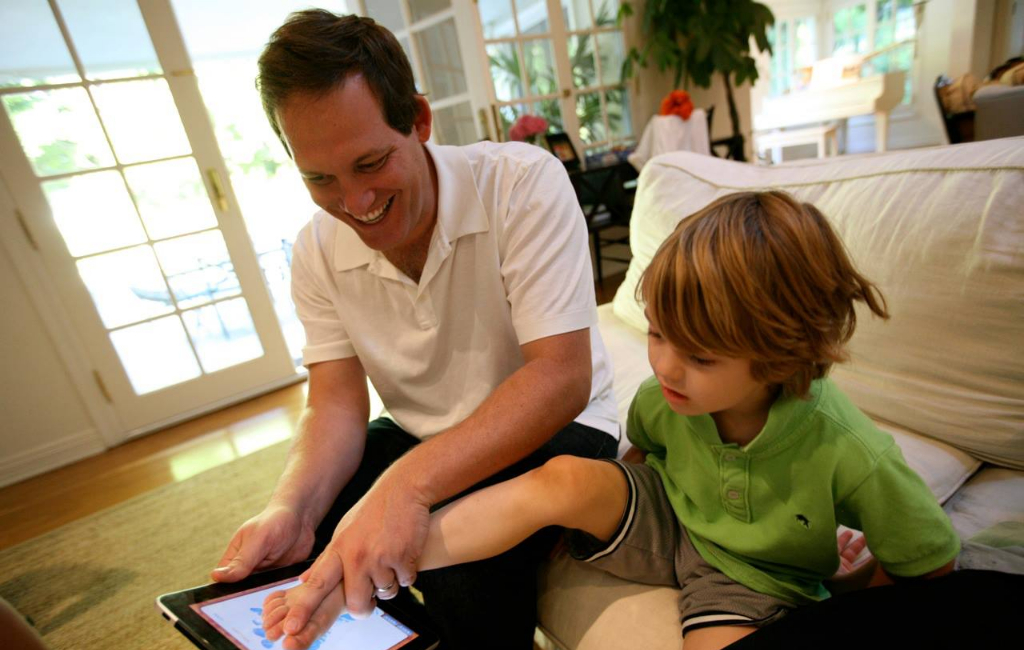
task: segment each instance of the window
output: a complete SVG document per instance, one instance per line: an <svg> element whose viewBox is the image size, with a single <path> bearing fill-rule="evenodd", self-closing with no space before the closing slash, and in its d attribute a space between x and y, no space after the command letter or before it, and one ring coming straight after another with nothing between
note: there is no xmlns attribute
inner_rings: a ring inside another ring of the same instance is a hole
<svg viewBox="0 0 1024 650"><path fill-rule="evenodd" d="M874 55L868 59L862 71L863 75L883 74L889 72L901 70L908 72L903 103L907 104L911 101L913 84L910 73L913 63L915 48L916 24L914 13L913 0L878 0L876 7L876 16L874 34Z"/></svg>
<svg viewBox="0 0 1024 650"><path fill-rule="evenodd" d="M809 83L811 67L818 58L818 50L816 34L816 19L812 15L798 18L778 19L768 32L768 36L773 52L770 65L771 95L778 96L788 92L802 90Z"/></svg>
<svg viewBox="0 0 1024 650"><path fill-rule="evenodd" d="M832 23L832 55L856 54L865 56L861 71L861 76L870 76L904 70L907 74L903 103L908 104L912 99L912 70L916 39L916 24L914 0L873 0L865 3L838 8L834 11Z"/></svg>

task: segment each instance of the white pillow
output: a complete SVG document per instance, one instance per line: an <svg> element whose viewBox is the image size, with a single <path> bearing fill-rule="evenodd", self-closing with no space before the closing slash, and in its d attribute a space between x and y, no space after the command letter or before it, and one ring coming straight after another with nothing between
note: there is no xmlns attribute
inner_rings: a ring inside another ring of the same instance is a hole
<svg viewBox="0 0 1024 650"><path fill-rule="evenodd" d="M832 377L857 405L874 418L963 449L984 460L1024 470L1024 194L1024 137L960 145L819 161L816 165L761 167L687 153L666 154L649 161L642 172L630 230L633 259L613 303L617 316L639 330L647 328L642 310L633 297L637 282L656 250L678 221L719 197L738 191L780 189L817 206L830 220L860 270L879 285L888 302L891 320L885 323L860 311L857 332L849 346L852 361L836 368Z"/></svg>

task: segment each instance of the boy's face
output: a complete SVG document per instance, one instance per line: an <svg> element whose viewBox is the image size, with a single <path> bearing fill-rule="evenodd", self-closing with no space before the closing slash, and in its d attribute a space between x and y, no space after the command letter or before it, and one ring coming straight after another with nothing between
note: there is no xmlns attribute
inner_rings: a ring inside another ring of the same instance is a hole
<svg viewBox="0 0 1024 650"><path fill-rule="evenodd" d="M771 402L772 391L769 386L752 378L750 360L733 358L699 351L687 351L676 348L662 336L655 322L649 318L648 344L649 361L660 384L663 395L672 410L682 415L725 414L745 418L763 415Z"/></svg>

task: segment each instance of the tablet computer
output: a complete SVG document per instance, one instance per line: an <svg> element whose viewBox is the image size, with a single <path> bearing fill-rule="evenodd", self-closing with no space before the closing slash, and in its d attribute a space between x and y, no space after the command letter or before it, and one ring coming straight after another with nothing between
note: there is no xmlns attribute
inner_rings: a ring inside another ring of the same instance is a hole
<svg viewBox="0 0 1024 650"><path fill-rule="evenodd" d="M312 562L305 562L256 574L236 583L215 583L159 596L156 601L157 608L165 618L202 650L276 650L282 648L282 638L273 643L265 637L262 627L263 601L270 593L299 584L298 577ZM405 610L391 601L379 601L372 615L364 619L357 619L346 613L341 615L327 632L311 645L310 650L397 650L429 650L437 646L439 638L424 625L422 616Z"/></svg>

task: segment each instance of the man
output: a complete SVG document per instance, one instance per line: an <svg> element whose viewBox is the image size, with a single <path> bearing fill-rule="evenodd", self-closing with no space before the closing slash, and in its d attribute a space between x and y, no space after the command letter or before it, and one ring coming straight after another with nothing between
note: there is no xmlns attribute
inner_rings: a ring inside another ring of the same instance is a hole
<svg viewBox="0 0 1024 650"><path fill-rule="evenodd" d="M552 542L550 535L539 537L494 560L415 575L431 509L461 493L533 468L554 455L614 456L618 430L608 359L594 325L596 316L585 225L564 168L541 149L522 144L437 147L429 142L432 114L425 97L416 93L409 63L394 36L368 19L311 10L294 14L275 33L260 59L259 88L267 114L320 209L298 238L293 257L293 297L308 338L303 360L309 369L308 400L287 465L266 509L239 528L213 574L214 580L235 581L257 569L299 561L324 548L314 579L330 590L342 578L348 607L356 615L371 611L373 598L387 599L415 581L445 648L505 647L530 648L536 615L535 568ZM369 423L367 375L382 398L389 415Z"/></svg>

